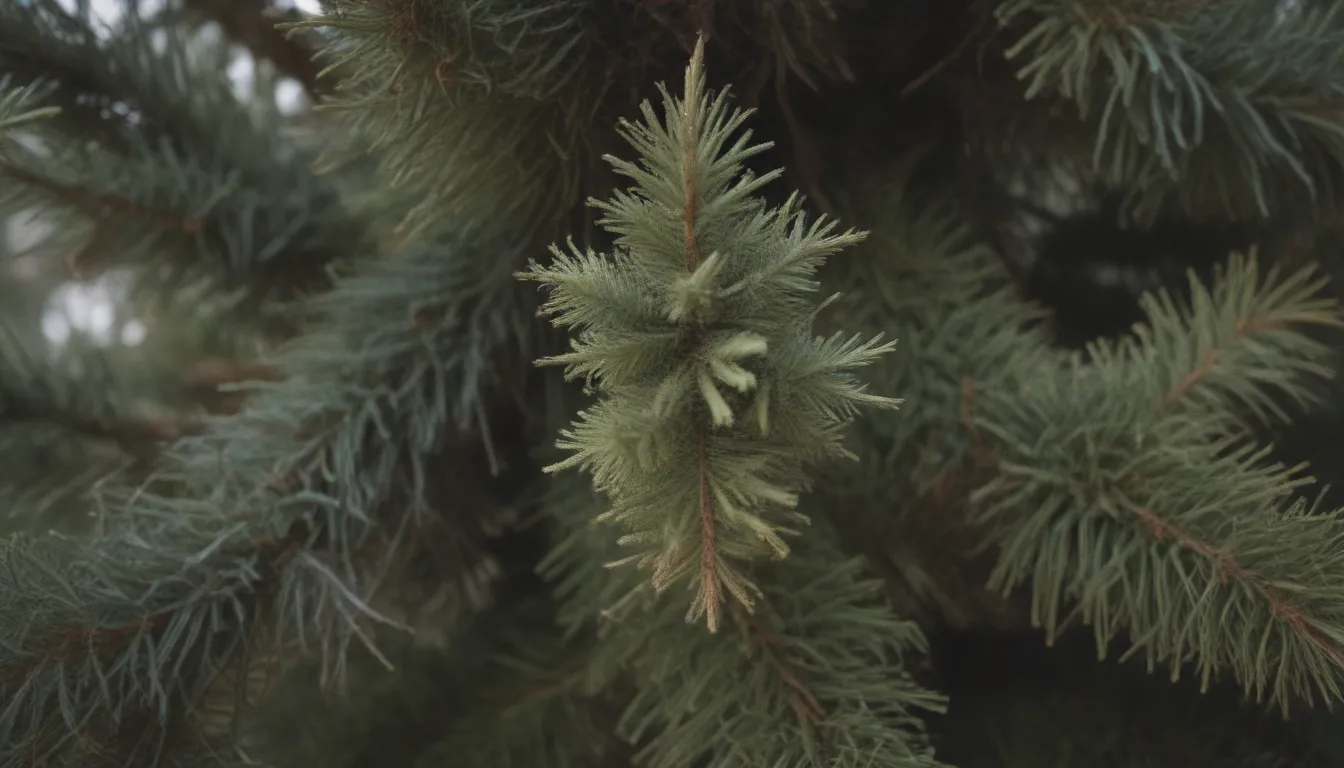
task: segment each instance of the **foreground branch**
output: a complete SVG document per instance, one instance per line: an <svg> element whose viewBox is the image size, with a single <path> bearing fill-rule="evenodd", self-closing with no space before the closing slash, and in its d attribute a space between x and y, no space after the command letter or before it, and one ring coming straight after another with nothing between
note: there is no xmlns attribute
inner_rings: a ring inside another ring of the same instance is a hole
<svg viewBox="0 0 1344 768"><path fill-rule="evenodd" d="M557 325L578 328L570 352L540 362L566 366L567 376L595 383L603 397L564 434L560 445L574 454L547 471L578 467L591 471L596 488L610 495L613 508L600 519L620 523L639 552L621 561L653 570L654 586L661 591L697 570L688 620L704 617L712 631L720 627L720 604L726 596L749 608L757 591L741 567L750 559L787 556L792 527L807 522L795 509L810 465L849 455L841 445L842 429L862 406L893 407L900 401L869 394L849 371L871 363L894 348L875 339L812 336L814 272L827 257L862 237L851 231L836 236L831 222L805 223L796 195L782 208L769 209L754 194L779 173L754 178L741 165L769 145L751 145L749 134L736 135L749 113L729 110L725 94L711 98L703 85L703 42L692 56L681 100L663 91L663 120L645 103L643 124L622 123L623 134L641 156L642 164L609 159L636 186L596 205L606 217L599 222L618 238L612 256L553 249L556 263L519 275L552 288L544 309Z"/></svg>

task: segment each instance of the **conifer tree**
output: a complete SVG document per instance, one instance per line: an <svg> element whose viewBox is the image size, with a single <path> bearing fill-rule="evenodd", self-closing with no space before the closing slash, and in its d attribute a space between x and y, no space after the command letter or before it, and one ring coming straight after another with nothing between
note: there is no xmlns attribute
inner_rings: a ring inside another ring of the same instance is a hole
<svg viewBox="0 0 1344 768"><path fill-rule="evenodd" d="M1007 0L898 4L864 0L324 0L319 11L263 0L21 0L0 11L0 386L0 766L338 766L617 768L1331 767L1344 759L1336 713L1344 681L1344 501L1332 493L1342 319L1336 303L1342 16L1329 4Z"/></svg>

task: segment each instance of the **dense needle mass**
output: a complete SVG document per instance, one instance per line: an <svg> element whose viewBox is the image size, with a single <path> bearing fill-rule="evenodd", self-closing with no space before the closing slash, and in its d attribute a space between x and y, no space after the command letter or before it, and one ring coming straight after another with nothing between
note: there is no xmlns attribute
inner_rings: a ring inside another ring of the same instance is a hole
<svg viewBox="0 0 1344 768"><path fill-rule="evenodd" d="M1344 684L1344 512L1324 489L1340 470L1344 169L1344 7L1330 2L1087 0L252 0L0 0L0 768L1246 768L1344 765L1336 713Z"/></svg>

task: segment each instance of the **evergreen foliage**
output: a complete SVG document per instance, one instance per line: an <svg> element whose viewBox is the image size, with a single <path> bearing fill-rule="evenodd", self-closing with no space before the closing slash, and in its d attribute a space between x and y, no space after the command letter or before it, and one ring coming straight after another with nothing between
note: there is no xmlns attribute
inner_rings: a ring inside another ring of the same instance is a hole
<svg viewBox="0 0 1344 768"><path fill-rule="evenodd" d="M262 301L270 290L291 293L322 281L324 268L339 252L333 245L360 235L338 204L337 192L311 171L312 151L283 138L283 117L272 98L242 102L216 73L227 61L228 47L201 37L166 36L156 50L154 30L138 25L133 15L115 35L100 35L55 0L37 0L3 7L1 68L11 85L27 86L41 92L43 101L62 109L40 145L11 147L4 166L6 212L47 205L75 252L67 257L76 273L155 261L139 277L155 295L168 296L188 278L214 277L232 288L246 281ZM184 246L199 254L191 264L161 256Z"/></svg>
<svg viewBox="0 0 1344 768"><path fill-rule="evenodd" d="M14 88L7 89L0 98L0 129L7 133L32 121L52 117L60 113L57 107L47 107L38 109L24 110L25 104L32 100L32 87L22 89Z"/></svg>
<svg viewBox="0 0 1344 768"><path fill-rule="evenodd" d="M1006 591L1031 580L1033 620L1052 636L1073 620L1090 624L1103 649L1123 631L1130 639L1128 654L1142 654L1150 665L1166 663L1175 678L1190 663L1203 684L1228 671L1254 696L1287 708L1290 702L1331 701L1338 696L1341 657L1333 634L1341 591L1332 575L1341 564L1339 513L1312 509L1301 496L1300 468L1274 464L1248 436L1240 414L1271 418L1285 413L1276 399L1307 399L1311 379L1330 373L1322 364L1330 351L1301 333L1310 324L1340 324L1334 304L1317 298L1322 283L1304 272L1280 280L1273 270L1261 284L1253 261L1235 257L1209 290L1193 282L1190 310L1180 310L1168 294L1146 299L1147 322L1131 339L1095 347L1087 364L1075 357L1054 376L1045 374L1004 402L985 397L974 422L998 447L997 477L976 491L979 514L1001 546L991 585ZM1122 419L1100 421L1089 418L1103 409L1124 409Z"/></svg>
<svg viewBox="0 0 1344 768"><path fill-rule="evenodd" d="M891 4L868 0L325 0L315 16L258 0L125 0L121 18L100 22L82 0L24 0L0 6L0 221L0 272L0 767L541 766L548 768L1330 767L1344 760L1336 714L1344 665L1344 521L1330 493L1344 323L1337 305L1341 15L1333 4L1005 0ZM1090 314L1085 334L1039 289L1044 268L1134 299L1113 328L1083 288L1068 303ZM118 290L105 323L54 312L73 290ZM226 74L244 53L254 72L242 85Z"/></svg>
<svg viewBox="0 0 1344 768"><path fill-rule="evenodd" d="M566 213L580 198L586 122L563 90L576 80L585 62L584 18L593 14L584 2L364 3L339 1L328 3L323 17L291 24L288 29L328 29L337 32L324 54L325 73L342 72L341 89L327 106L347 114L356 145L329 153L328 164L344 164L349 152L377 151L387 178L414 201L398 224L405 238L456 215L471 221L487 215L523 220L553 238Z"/></svg>
<svg viewBox="0 0 1344 768"><path fill-rule="evenodd" d="M614 579L601 565L620 551L618 541L590 522L601 501L573 488L558 484L546 512L561 522L563 537L543 565L543 573L556 582L561 624L574 636L593 637L588 684L607 685L618 673L628 674L633 692L615 729L627 742L642 746L633 759L660 768L683 765L807 766L936 766L920 715L943 710L943 699L914 682L903 662L925 650L925 638L916 626L899 618L882 599L879 583L865 575L862 562L842 556L828 527L820 523L790 559L760 569L757 610L749 612L740 602L726 610L733 629L720 636L687 622L680 603L657 596L649 583L620 570ZM737 697L717 697L705 687L718 680L736 680L742 689Z"/></svg>
<svg viewBox="0 0 1344 768"><path fill-rule="evenodd" d="M1247 1L1223 8L1197 3L1101 3L1080 5L1055 1L1023 0L1001 4L995 11L1000 23L1018 31L1004 53L1014 62L1028 98L1051 94L1073 102L1094 133L1093 164L1106 176L1122 183L1136 199L1136 208L1151 217L1168 206L1174 196L1184 208L1248 217L1289 214L1304 193L1323 202L1335 199L1329 173L1338 163L1344 148L1338 128L1318 113L1321 105L1338 97L1339 44L1344 26L1337 6Z"/></svg>
<svg viewBox="0 0 1344 768"><path fill-rule="evenodd" d="M641 155L641 164L611 159L619 173L634 180L637 187L597 206L605 216L600 222L616 235L616 254L553 250L555 264L522 275L553 287L544 308L556 324L580 329L571 352L541 361L566 366L568 376L597 384L604 397L563 434L561 446L574 454L548 471L579 467L591 470L595 488L611 497L614 507L600 518L624 525L624 542L642 551L626 559L652 571L659 592L689 575L696 587L687 620L705 618L711 631L717 631L725 598L750 610L759 591L735 561L788 554L789 526L807 522L795 513L807 463L850 455L841 445L841 428L865 405L892 407L900 401L866 393L849 371L872 362L895 346L853 337L811 338L813 275L826 256L860 239L858 233L833 234L834 225L820 220L808 226L795 198L774 210L752 194L779 174L745 175L741 164L768 146L749 144L749 133L730 141L748 114L729 111L725 93L713 98L705 91L702 41L687 67L685 96L678 100L665 91L663 121L646 102L643 125L624 124L624 134Z"/></svg>

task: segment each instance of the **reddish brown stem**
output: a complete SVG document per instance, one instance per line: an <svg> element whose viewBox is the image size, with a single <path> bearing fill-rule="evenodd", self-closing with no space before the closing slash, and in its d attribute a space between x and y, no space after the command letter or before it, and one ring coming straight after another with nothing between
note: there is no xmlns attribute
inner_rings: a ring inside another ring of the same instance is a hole
<svg viewBox="0 0 1344 768"><path fill-rule="evenodd" d="M814 693L800 680L786 643L764 627L758 615L749 614L743 606L735 605L731 612L750 653L762 653L784 689L784 695L795 715L800 727L817 733L824 747L828 744L828 735L824 727L827 715L824 707Z"/></svg>
<svg viewBox="0 0 1344 768"><path fill-rule="evenodd" d="M1151 509L1141 509L1138 515L1144 527L1155 540L1172 542L1208 560L1225 582L1239 582L1247 585L1265 601L1275 619L1286 623L1292 632L1306 641L1337 665L1344 666L1344 654L1308 621L1301 606L1267 581L1253 574L1240 565L1233 554L1201 539L1157 515ZM1197 386L1218 371L1221 349L1210 349L1194 368L1181 378L1164 399L1164 407L1175 407ZM1253 333L1274 328L1277 324L1270 318L1244 318L1238 320L1228 343L1234 343Z"/></svg>
<svg viewBox="0 0 1344 768"><path fill-rule="evenodd" d="M19 167L5 166L2 173L6 177L41 190L64 201L89 218L98 221L114 221L130 217L152 220L167 230L193 235L200 234L204 228L204 221L200 218L184 216L176 213L146 207L132 200L106 193L101 193L75 186L69 186Z"/></svg>
<svg viewBox="0 0 1344 768"><path fill-rule="evenodd" d="M317 74L321 70L314 62L315 50L304 43L276 29L276 24L284 19L264 0L194 0L193 4L202 15L218 24L224 33L247 49L258 59L270 61L279 72L298 81L310 97L316 99L320 93Z"/></svg>
<svg viewBox="0 0 1344 768"><path fill-rule="evenodd" d="M1344 654L1315 627L1308 620L1302 607L1264 579L1253 574L1239 564L1232 553L1202 540L1170 522L1161 518L1147 508L1137 512L1143 526L1154 539L1160 542L1172 542L1208 560L1219 574L1224 583L1237 582L1247 585L1267 603L1274 618L1285 623L1293 633L1315 648L1337 665L1344 667Z"/></svg>
<svg viewBox="0 0 1344 768"><path fill-rule="evenodd" d="M699 145L700 109L700 81L703 59L703 42L699 42L687 71L686 98L682 117L683 143L682 167L683 181L683 228L685 264L688 275L693 275L702 264L702 254L696 231L698 207L698 191L695 183L698 170L697 150ZM722 599L717 557L718 550L716 512L713 505L708 464L710 438L708 416L704 415L700 423L697 450L698 513L701 529L699 590L705 606L707 626L711 632L717 632L721 622L720 609ZM696 321L695 344L699 344L701 332Z"/></svg>

